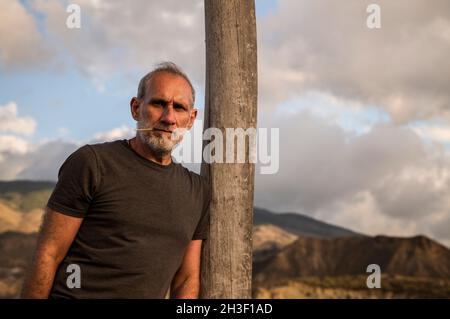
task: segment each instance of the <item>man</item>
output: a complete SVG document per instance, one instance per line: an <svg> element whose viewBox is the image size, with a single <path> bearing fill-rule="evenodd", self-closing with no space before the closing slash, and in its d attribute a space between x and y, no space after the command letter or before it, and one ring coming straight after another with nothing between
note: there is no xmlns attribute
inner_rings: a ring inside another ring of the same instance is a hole
<svg viewBox="0 0 450 319"><path fill-rule="evenodd" d="M137 122L137 133L133 139L92 145L85 145L69 156L60 169L57 184L48 202L33 263L23 288L22 298L164 298L170 287L170 298L198 298L200 281L200 260L202 240L206 239L210 193L205 179L172 161L171 150L182 140L182 131L191 129L198 112L194 108L195 92L187 76L174 63L163 63L140 80L137 97L133 97L130 102L132 116Z"/></svg>

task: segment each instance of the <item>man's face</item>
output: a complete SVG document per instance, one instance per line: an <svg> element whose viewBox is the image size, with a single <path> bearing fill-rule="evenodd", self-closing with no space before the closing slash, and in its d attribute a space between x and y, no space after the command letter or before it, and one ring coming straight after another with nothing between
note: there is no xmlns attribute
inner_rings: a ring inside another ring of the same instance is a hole
<svg viewBox="0 0 450 319"><path fill-rule="evenodd" d="M137 122L137 129L149 129L147 130L138 130L137 137L142 141L149 146L151 150L158 154L165 154L170 153L175 146L184 138L180 132L190 129L192 126L197 114L197 110L193 108L192 94L191 89L188 83L183 77L165 72L154 74L147 84L146 94L142 100L133 98L131 102L133 117Z"/></svg>

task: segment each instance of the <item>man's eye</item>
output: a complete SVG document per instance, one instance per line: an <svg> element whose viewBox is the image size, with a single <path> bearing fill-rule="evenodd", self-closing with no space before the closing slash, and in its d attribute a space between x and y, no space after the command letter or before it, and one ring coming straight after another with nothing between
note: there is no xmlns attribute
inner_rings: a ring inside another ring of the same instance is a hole
<svg viewBox="0 0 450 319"><path fill-rule="evenodd" d="M181 105L177 104L176 105L175 103L174 108L179 111L184 111L185 109L185 107Z"/></svg>
<svg viewBox="0 0 450 319"><path fill-rule="evenodd" d="M154 101L150 104L152 104L156 106L162 106L160 107L164 106L164 103L162 101Z"/></svg>

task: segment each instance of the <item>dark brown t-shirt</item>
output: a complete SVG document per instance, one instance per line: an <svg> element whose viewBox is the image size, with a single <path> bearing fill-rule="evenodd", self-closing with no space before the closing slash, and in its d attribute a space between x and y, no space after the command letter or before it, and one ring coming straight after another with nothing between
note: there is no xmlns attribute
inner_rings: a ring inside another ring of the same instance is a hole
<svg viewBox="0 0 450 319"><path fill-rule="evenodd" d="M180 265L187 245L194 239L206 239L209 214L210 193L205 178L184 168L181 164L173 162L169 165L163 166L148 160L131 149L125 139L113 142L91 145L85 145L69 156L60 169L57 184L48 202L48 207L61 213L84 219L75 239L66 256L58 268L50 297L57 298L164 298L173 277ZM81 288L69 288L66 283L67 279L71 272L65 272L70 264L77 264L81 272Z"/></svg>

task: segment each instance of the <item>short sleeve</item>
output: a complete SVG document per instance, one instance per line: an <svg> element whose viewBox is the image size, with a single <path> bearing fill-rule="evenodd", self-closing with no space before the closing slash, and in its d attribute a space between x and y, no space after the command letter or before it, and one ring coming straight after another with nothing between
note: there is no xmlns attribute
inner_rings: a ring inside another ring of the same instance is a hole
<svg viewBox="0 0 450 319"><path fill-rule="evenodd" d="M56 211L70 216L82 218L86 214L93 199L97 183L97 175L98 171L96 158L93 150L89 145L85 145L70 155L63 164L58 173L58 181L48 201L47 206Z"/></svg>
<svg viewBox="0 0 450 319"><path fill-rule="evenodd" d="M203 198L204 200L203 205L203 209L201 217L194 233L192 240L202 239L203 240L207 239L208 235L209 220L210 216L209 210L211 199L211 194L209 185L205 180L203 177L203 194L204 194Z"/></svg>

